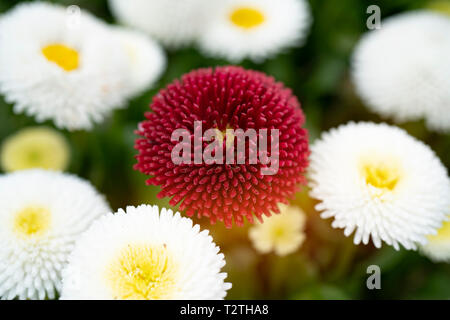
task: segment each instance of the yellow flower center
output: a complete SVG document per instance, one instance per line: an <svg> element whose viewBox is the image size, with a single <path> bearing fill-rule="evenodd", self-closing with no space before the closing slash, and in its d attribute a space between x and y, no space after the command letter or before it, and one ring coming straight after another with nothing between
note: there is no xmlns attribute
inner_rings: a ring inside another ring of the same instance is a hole
<svg viewBox="0 0 450 320"><path fill-rule="evenodd" d="M232 11L230 18L231 22L236 26L245 29L251 29L259 26L264 23L266 19L264 14L259 10L254 8L248 7L240 7Z"/></svg>
<svg viewBox="0 0 450 320"><path fill-rule="evenodd" d="M292 226L287 223L283 224L280 220L280 223L274 225L272 230L271 231L272 235L271 235L274 242L281 241L287 237L289 236L289 230L290 232Z"/></svg>
<svg viewBox="0 0 450 320"><path fill-rule="evenodd" d="M429 236L428 239L430 242L448 241L450 238L450 221L445 221L447 222L444 222L442 227L443 228L439 229L438 234Z"/></svg>
<svg viewBox="0 0 450 320"><path fill-rule="evenodd" d="M219 142L222 144L225 139L226 142L226 148L229 148L234 145L235 138L236 138L233 132L234 132L232 128L228 126L227 127L226 129L222 131L216 128L215 130L216 136L217 137Z"/></svg>
<svg viewBox="0 0 450 320"><path fill-rule="evenodd" d="M18 212L15 217L14 222L14 230L20 237L25 238L29 238L43 235L49 229L51 220L51 216L50 212L46 209L41 207L30 206Z"/></svg>
<svg viewBox="0 0 450 320"><path fill-rule="evenodd" d="M79 65L79 56L78 52L74 49L69 47L62 44L52 44L43 48L42 51L43 55L47 58L47 60L56 64L63 69L68 72L78 69Z"/></svg>
<svg viewBox="0 0 450 320"><path fill-rule="evenodd" d="M126 300L153 300L170 299L177 290L177 279L178 267L173 258L168 251L165 246L157 247L145 245L129 245L120 252L117 258L112 262L107 271L107 279L111 287L115 299Z"/></svg>
<svg viewBox="0 0 450 320"><path fill-rule="evenodd" d="M394 166L390 166L385 164L371 164L365 166L364 169L365 178L367 183L377 188L382 189L394 190L400 178L400 175L398 171Z"/></svg>

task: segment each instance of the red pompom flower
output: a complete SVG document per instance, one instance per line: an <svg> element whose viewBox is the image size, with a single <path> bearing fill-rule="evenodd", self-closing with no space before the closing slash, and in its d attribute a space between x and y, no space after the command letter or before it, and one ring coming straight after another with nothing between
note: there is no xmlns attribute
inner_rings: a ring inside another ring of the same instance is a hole
<svg viewBox="0 0 450 320"><path fill-rule="evenodd" d="M146 183L162 187L158 197L171 197L170 205L180 204L180 210L185 210L188 216L208 217L212 222L223 221L227 227L232 227L233 221L239 226L243 225L245 216L252 224L255 215L260 221L263 214L270 217L271 212L279 213L278 204L287 202L305 181L304 174L308 164L309 150L307 132L302 126L305 119L299 103L289 88L262 73L231 66L212 69L200 69L183 76L181 81L176 81L154 97L151 107L153 111L146 114L147 119L140 124L137 132L141 137L136 142L136 148L139 152L135 169L152 176Z"/></svg>

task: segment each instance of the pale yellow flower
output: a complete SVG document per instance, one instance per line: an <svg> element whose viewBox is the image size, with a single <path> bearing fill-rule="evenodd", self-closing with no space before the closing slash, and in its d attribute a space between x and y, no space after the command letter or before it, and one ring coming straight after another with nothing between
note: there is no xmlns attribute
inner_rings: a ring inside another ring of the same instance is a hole
<svg viewBox="0 0 450 320"><path fill-rule="evenodd" d="M427 8L431 10L445 14L449 16L450 16L450 1L448 0L436 0L438 1L433 1L427 5Z"/></svg>
<svg viewBox="0 0 450 320"><path fill-rule="evenodd" d="M62 171L67 167L69 160L70 153L68 144L64 136L55 130L44 127L33 127L24 129L9 137L3 142L0 153L0 160L1 166L4 171L9 172L37 168Z"/></svg>
<svg viewBox="0 0 450 320"><path fill-rule="evenodd" d="M280 256L284 256L293 253L301 246L305 239L304 229L306 220L306 215L300 208L293 206L287 206L281 203L279 206L281 213L264 219L264 223L260 223L253 227L249 231L249 237L257 251L261 253L268 253L273 251Z"/></svg>
<svg viewBox="0 0 450 320"><path fill-rule="evenodd" d="M450 262L450 215L449 217L449 221L444 222L443 226L439 229L437 235L432 235L428 237L428 243L421 248L422 252L431 259L436 262Z"/></svg>

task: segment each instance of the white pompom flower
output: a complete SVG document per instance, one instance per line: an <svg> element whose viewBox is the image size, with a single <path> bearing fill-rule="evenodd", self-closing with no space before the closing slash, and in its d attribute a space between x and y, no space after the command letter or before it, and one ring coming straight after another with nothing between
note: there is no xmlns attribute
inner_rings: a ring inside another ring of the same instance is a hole
<svg viewBox="0 0 450 320"><path fill-rule="evenodd" d="M432 260L436 262L445 262L450 263L450 217L448 217L448 221L445 221L442 227L438 230L437 234L428 236L428 243L422 246L421 247L421 252Z"/></svg>
<svg viewBox="0 0 450 320"><path fill-rule="evenodd" d="M418 245L426 244L428 235L435 234L445 220L450 203L450 181L446 169L431 149L426 145L409 135L402 129L383 124L365 123L350 123L327 132L312 147L311 162L309 172L310 176L311 196L321 201L316 208L321 212L322 218L334 218L332 227L344 229L344 233L347 237L354 232L354 244L368 244L371 239L376 247L380 248L383 241L398 250L400 245L410 250L416 250Z"/></svg>
<svg viewBox="0 0 450 320"><path fill-rule="evenodd" d="M127 58L118 41L115 41L106 25L85 11L77 18L70 16L64 7L47 3L39 2L21 4L4 15L0 21L0 91L5 97L6 101L14 105L14 111L35 117L38 122L53 120L58 128L73 130L91 129L94 123L99 123L115 109L123 106L127 96L125 86L128 81Z"/></svg>
<svg viewBox="0 0 450 320"><path fill-rule="evenodd" d="M115 214L108 214L97 220L87 232L79 239L69 260L69 264L64 273L62 299L80 300L164 300L179 299L194 300L223 299L231 285L224 282L226 274L220 272L225 263L223 254L219 254L219 249L213 242L207 231L201 231L198 225L193 226L192 220L166 209L159 210L157 206L142 205L138 207L130 207Z"/></svg>
<svg viewBox="0 0 450 320"><path fill-rule="evenodd" d="M109 0L110 7L114 15L122 24L139 29L147 33L165 45L172 48L178 48L191 44L204 27L205 15L210 15L209 8L212 1L206 0L137 0Z"/></svg>
<svg viewBox="0 0 450 320"><path fill-rule="evenodd" d="M114 31L127 55L129 64L128 71L130 74L129 81L127 84L129 88L129 95L132 97L140 94L144 91L151 88L161 76L166 67L166 58L162 49L158 43L145 34L137 30L129 29L121 27L116 27Z"/></svg>
<svg viewBox="0 0 450 320"><path fill-rule="evenodd" d="M54 299L57 293L61 291L62 277L62 269L66 266L69 255L79 235L86 230L95 219L111 210L104 199L89 183L74 176L51 171L39 170L29 170L10 174L0 177L0 299Z"/></svg>
<svg viewBox="0 0 450 320"><path fill-rule="evenodd" d="M206 55L228 59L233 62L239 62L247 57L259 63L285 49L302 45L306 37L312 19L308 3L304 0L222 0L214 2L215 6L211 12L203 31L199 36L199 46Z"/></svg>
<svg viewBox="0 0 450 320"><path fill-rule="evenodd" d="M440 131L450 131L450 18L442 14L429 11L414 11L389 18L384 21L381 29L372 31L363 36L356 48L353 59L353 81L359 94L370 109L386 117L391 117L400 122L425 118L428 128Z"/></svg>

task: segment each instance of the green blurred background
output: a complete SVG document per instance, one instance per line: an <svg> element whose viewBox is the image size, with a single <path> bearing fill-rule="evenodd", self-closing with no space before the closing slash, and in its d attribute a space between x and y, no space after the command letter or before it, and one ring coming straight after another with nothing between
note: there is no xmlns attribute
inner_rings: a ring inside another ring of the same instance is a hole
<svg viewBox="0 0 450 320"><path fill-rule="evenodd" d="M225 254L227 262L225 269L233 286L227 298L234 299L450 299L450 265L433 263L418 253L402 250L398 252L388 247L378 250L371 246L354 246L350 238L345 238L342 231L332 229L329 220L322 220L314 209L314 201L309 198L306 189L292 201L308 214L307 239L299 251L286 257L258 254L252 247L248 239L248 227L226 230L222 224L210 227L205 221L195 221L210 229L216 242ZM307 123L312 143L323 131L352 120L388 121L369 112L356 95L349 76L350 56L355 45L362 33L366 32L367 7L375 3L381 7L383 18L394 14L427 6L430 1L422 0L392 0L378 1L356 0L309 0L313 12L314 22L305 47L290 50L262 64L254 64L248 61L241 64L245 67L264 71L291 87L302 103L307 119ZM125 206L146 203L168 206L168 200L157 200L158 188L145 186L145 176L133 170L136 152L133 147L136 138L134 131L148 109L152 96L161 88L191 69L228 64L224 61L205 58L196 49L189 48L168 53L168 68L156 87L130 102L127 108L117 111L103 125L97 125L92 132L64 132L71 145L72 157L69 171L89 180L106 196L114 210ZM423 122L413 122L400 125L411 134L429 144L449 169L450 166L450 136L432 133L426 130ZM6 104L0 96L0 143L8 136L22 128L35 125L33 119L20 115L13 115L11 106ZM71 1L53 1L65 5L78 5L110 23L114 22L106 0L87 0ZM368 290L366 286L367 267L373 264L379 265L382 271L381 290ZM0 0L0 13L5 12L18 3L25 1Z"/></svg>

